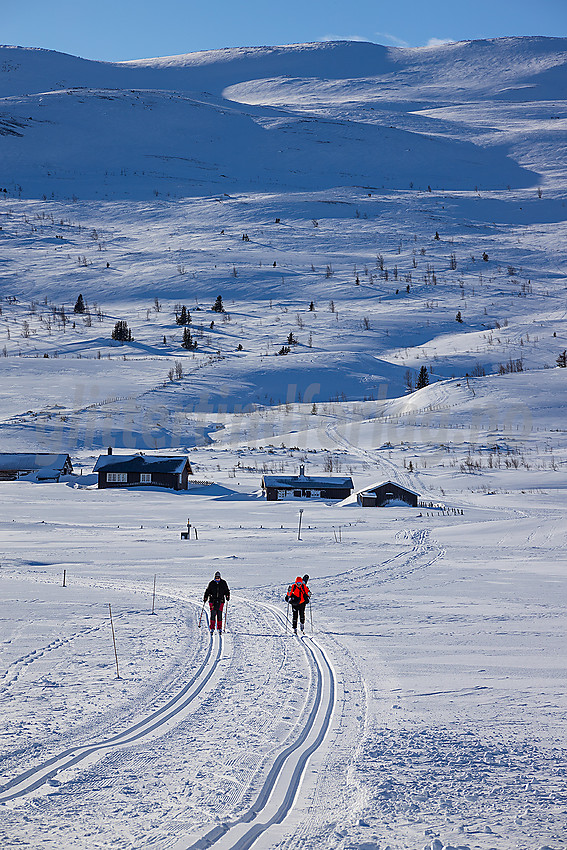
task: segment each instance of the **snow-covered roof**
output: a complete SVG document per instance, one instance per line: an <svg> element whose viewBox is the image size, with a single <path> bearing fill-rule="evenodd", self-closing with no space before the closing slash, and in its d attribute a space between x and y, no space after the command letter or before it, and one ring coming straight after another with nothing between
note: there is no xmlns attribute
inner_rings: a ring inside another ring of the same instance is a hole
<svg viewBox="0 0 567 850"><path fill-rule="evenodd" d="M265 475L263 478L263 487L274 487L280 489L298 488L297 487L318 489L347 488L353 489L354 485L351 477L330 477L308 476L301 475L293 476L287 476Z"/></svg>
<svg viewBox="0 0 567 850"><path fill-rule="evenodd" d="M64 470L66 466L72 471L72 466L70 458L68 454L40 453L0 453L0 472L9 472L13 471L26 472L30 472L42 469L48 469L54 473L60 474Z"/></svg>
<svg viewBox="0 0 567 850"><path fill-rule="evenodd" d="M390 485L398 488L404 491L412 494L418 497L420 494L399 483L388 480L388 481L376 483L370 486L366 486L356 493L364 494L373 492L379 488L384 487Z"/></svg>
<svg viewBox="0 0 567 850"><path fill-rule="evenodd" d="M101 470L112 472L128 471L146 473L172 473L177 474L183 472L188 459L184 456L168 456L146 455L140 453L132 455L103 455L98 458L93 471L97 472Z"/></svg>

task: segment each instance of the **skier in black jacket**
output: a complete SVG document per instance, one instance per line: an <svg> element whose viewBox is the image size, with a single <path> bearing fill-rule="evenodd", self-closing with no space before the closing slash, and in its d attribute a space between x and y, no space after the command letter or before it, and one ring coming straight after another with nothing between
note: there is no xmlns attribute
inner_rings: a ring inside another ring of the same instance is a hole
<svg viewBox="0 0 567 850"><path fill-rule="evenodd" d="M215 574L214 579L210 581L205 591L204 598L204 602L209 601L210 611L210 630L212 634L215 630L215 624L220 633L222 630L222 615L224 602L230 600L230 591L227 582L221 578L221 574L218 570Z"/></svg>

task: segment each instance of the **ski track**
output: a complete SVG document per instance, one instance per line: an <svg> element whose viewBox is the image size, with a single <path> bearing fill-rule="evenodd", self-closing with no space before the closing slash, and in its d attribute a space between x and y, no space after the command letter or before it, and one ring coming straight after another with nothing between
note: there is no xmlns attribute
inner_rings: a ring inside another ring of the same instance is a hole
<svg viewBox="0 0 567 850"><path fill-rule="evenodd" d="M326 653L313 638L295 639L290 636L285 642L290 647L301 647L309 672L304 703L297 706L299 720L291 734L285 723L280 730L280 743L274 760L273 753L259 762L258 756L249 757L246 765L229 760L225 766L228 792L220 796L216 791L210 801L212 811L225 818L222 826L190 846L181 837L184 831L179 823L175 832L182 842L179 847L203 847L208 846L248 848L273 825L281 823L294 806L310 756L318 749L328 733L335 703L335 675ZM158 709L115 734L70 747L13 777L0 789L0 803L12 806L23 803L31 796L35 809L49 809L52 794L78 793L92 804L123 777L136 775L138 768L148 771L148 759L145 749L150 741L168 733L189 717L201 692L210 699L217 695L222 674L219 670L222 661L232 662L233 654L226 649L233 639L230 634L219 639L211 637L198 669L181 690ZM14 682L19 666L31 663L46 652L56 650L85 632L77 633L31 652L14 662L16 671L9 671ZM264 621L277 622L281 640L286 629L285 617L274 607L254 602L255 613L262 612ZM259 734L274 731L273 717L269 716L256 725ZM231 781L230 773L235 764L249 779L241 783ZM243 808L253 798L251 805L232 823L226 822L226 813ZM133 589L129 582L103 583L108 588ZM275 674L281 676L285 669L283 657ZM82 580L82 584L100 587L101 583ZM234 827L242 833L233 841ZM250 823L262 814L263 823ZM300 697L290 699L291 704L297 703ZM247 608L252 603L242 600ZM128 793L127 785L121 792Z"/></svg>
<svg viewBox="0 0 567 850"><path fill-rule="evenodd" d="M396 536L397 541L408 539L412 542L413 546L410 552L402 552L380 562L371 564L365 567L356 566L337 574L320 576L331 589L333 585L344 586L345 581L367 583L369 579L373 579L373 584L378 585L406 578L418 571L426 569L444 556L444 549L430 542L429 538L430 534L428 529L420 529L416 531L399 531Z"/></svg>
<svg viewBox="0 0 567 850"><path fill-rule="evenodd" d="M218 779L224 790L204 797L202 804L220 823L195 839L195 826L185 831L180 817L172 832L175 850L200 850L209 846L222 850L246 850L263 837L263 842L290 814L296 805L309 759L322 744L329 732L336 698L336 677L325 650L312 637L290 642L301 647L309 670L305 701L298 713L299 720L293 733L284 727L278 730L279 746L263 759L228 758ZM180 691L157 710L114 735L88 741L80 746L70 747L11 779L0 791L0 802L14 805L46 787L74 796L79 794L93 805L115 787L122 793L128 793L128 776L147 772L153 758L147 754L147 744L159 736L166 735L190 717L199 694L206 688L205 698L212 700L218 698L221 675L218 668L222 658L232 664L233 654L223 655L223 648L234 639L230 636L219 640L215 651L211 640L197 671ZM397 542L410 541L413 549L367 567L356 566L337 576L323 577L329 585L344 584L345 577L355 581L381 583L398 580L428 567L442 556L442 550L429 542L429 531L402 531L396 537ZM273 606L243 599L244 606L262 614L262 626L275 621L282 633L286 626L284 616ZM81 584L100 588L134 592L147 592L129 581L104 582L82 579ZM44 652L55 650L83 633L79 633L29 653L16 663L22 665L31 663ZM294 826L285 835L295 845L298 829L304 837L323 828L312 815L306 835L305 822ZM260 736L273 726L274 717L268 716L255 725ZM195 602L178 593L163 593L167 598ZM144 839L147 844L159 842L159 836L147 834ZM36 805L49 808L49 797L40 797ZM237 671L230 666L224 673L224 679L234 677ZM275 675L280 677L285 669L283 656Z"/></svg>
<svg viewBox="0 0 567 850"><path fill-rule="evenodd" d="M416 484L415 477L413 477L401 469L392 461L386 458L378 451L372 451L364 449L348 440L349 439L339 432L339 423L329 423L326 427L326 433L330 440L334 442L339 446L354 454L363 460L367 464L369 468L377 470L377 478L380 470L383 469L383 474L387 476L394 476L397 482L411 490L415 490Z"/></svg>
<svg viewBox="0 0 567 850"><path fill-rule="evenodd" d="M173 850L204 850L210 846L227 850L247 850L274 825L282 823L292 808L301 784L302 777L309 758L322 743L328 731L335 704L336 683L333 669L322 647L311 637L301 637L301 645L309 659L311 669L315 675L316 687L315 700L298 739L281 751L276 758L252 806L235 821L222 823L195 842L188 844L183 841L176 843ZM258 818L263 811L264 815L262 820L249 827L250 823ZM278 613L277 618L282 626L284 622L282 615Z"/></svg>
<svg viewBox="0 0 567 850"><path fill-rule="evenodd" d="M72 747L21 774L13 778L0 789L0 803L10 801L26 795L53 779L59 772L72 767L90 756L102 754L108 749L126 746L150 735L162 733L169 723L180 720L184 711L200 693L216 671L222 656L223 640L219 639L216 654L213 651L213 643L212 639L199 669L180 692L159 709L153 712L146 718L111 737L79 747Z"/></svg>

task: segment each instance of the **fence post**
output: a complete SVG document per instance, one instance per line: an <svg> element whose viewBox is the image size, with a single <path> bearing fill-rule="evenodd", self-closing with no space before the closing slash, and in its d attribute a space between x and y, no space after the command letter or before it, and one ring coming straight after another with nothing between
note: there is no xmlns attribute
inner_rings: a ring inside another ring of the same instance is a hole
<svg viewBox="0 0 567 850"><path fill-rule="evenodd" d="M109 610L111 625L113 641L114 649L116 664L117 678L119 679L121 678L119 674L118 660L116 644L115 635L112 616L111 606L109 602Z"/></svg>

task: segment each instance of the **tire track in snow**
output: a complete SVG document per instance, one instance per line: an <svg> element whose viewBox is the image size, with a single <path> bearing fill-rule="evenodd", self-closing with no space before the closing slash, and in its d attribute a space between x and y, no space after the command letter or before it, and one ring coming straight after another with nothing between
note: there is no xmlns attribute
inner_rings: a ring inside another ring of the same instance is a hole
<svg viewBox="0 0 567 850"><path fill-rule="evenodd" d="M316 692L314 702L299 737L278 754L253 804L246 812L233 822L227 821L215 827L195 842L181 839L174 846L174 850L202 850L213 847L217 850L247 850L273 826L280 825L293 808L309 758L322 744L329 730L335 705L336 689L336 679L334 671L323 648L311 637L305 636L301 644L316 675ZM276 615L283 627L284 618L278 611Z"/></svg>
<svg viewBox="0 0 567 850"><path fill-rule="evenodd" d="M183 719L193 701L206 686L217 671L223 655L224 642L221 636L218 641L215 653L212 635L205 656L199 668L187 684L163 706L144 719L130 726L122 732L97 742L70 748L38 765L13 778L0 789L0 804L25 796L45 784L52 782L58 772L72 767L90 757L116 748L128 746L150 736L154 737L167 731Z"/></svg>

